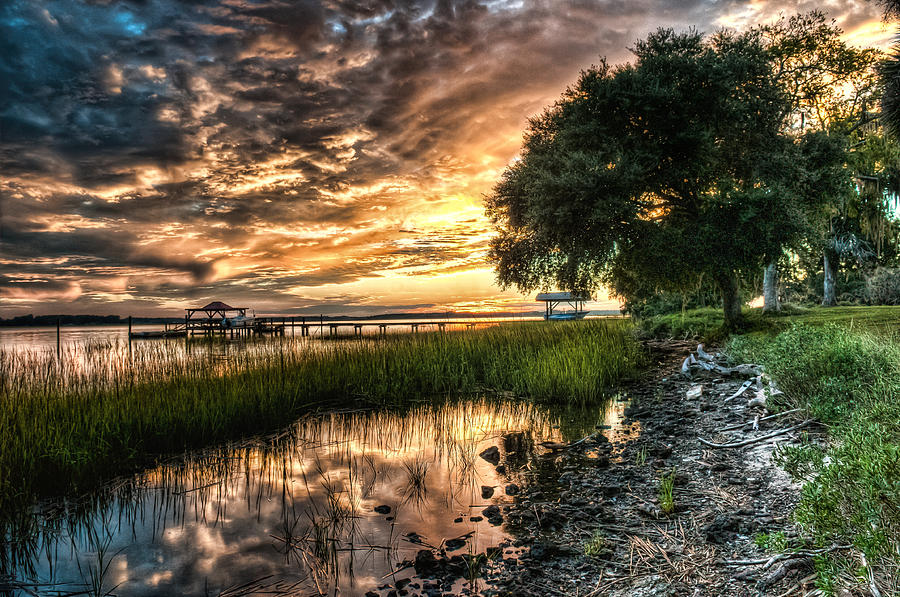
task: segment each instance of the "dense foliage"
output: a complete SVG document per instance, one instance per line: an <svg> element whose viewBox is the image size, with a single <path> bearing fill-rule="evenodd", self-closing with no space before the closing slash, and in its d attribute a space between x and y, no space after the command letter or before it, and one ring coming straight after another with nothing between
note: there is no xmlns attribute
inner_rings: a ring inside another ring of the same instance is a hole
<svg viewBox="0 0 900 597"><path fill-rule="evenodd" d="M821 200L822 190L849 188L850 178L843 173L844 141L815 131L798 136L785 133L793 107L785 86L776 77L771 54L759 29L741 35L723 32L708 38L696 34L660 30L634 46L635 62L614 68L605 63L587 70L553 107L530 122L520 160L509 167L486 203L498 231L490 249L501 283L528 290L551 284L576 290L588 290L602 282L621 298L648 296L662 289L683 292L704 283L715 285L723 299L726 323L735 324L740 317L740 277L772 259L809 229L810 204Z"/></svg>

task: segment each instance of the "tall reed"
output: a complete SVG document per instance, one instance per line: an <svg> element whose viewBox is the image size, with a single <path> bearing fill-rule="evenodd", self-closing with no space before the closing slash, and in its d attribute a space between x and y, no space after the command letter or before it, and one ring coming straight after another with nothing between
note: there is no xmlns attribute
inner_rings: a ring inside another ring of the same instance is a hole
<svg viewBox="0 0 900 597"><path fill-rule="evenodd" d="M94 347L56 361L51 355L0 353L0 508L37 496L88 489L112 475L136 469L155 456L282 427L313 406L358 401L379 405L395 405L436 395L454 395L487 390L506 391L540 400L585 401L600 399L611 385L637 371L643 356L628 324L621 321L519 324L462 332L397 335L325 341L289 338L272 341L222 357L215 348L195 346L193 357L182 342L175 351L160 343L129 352L115 346Z"/></svg>

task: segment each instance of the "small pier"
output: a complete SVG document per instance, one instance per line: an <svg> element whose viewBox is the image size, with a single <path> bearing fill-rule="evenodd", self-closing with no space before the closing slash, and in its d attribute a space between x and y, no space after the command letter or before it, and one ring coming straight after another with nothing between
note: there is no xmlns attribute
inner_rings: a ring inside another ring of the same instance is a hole
<svg viewBox="0 0 900 597"><path fill-rule="evenodd" d="M477 327L533 321L563 319L582 319L588 313L578 308L583 304L583 298L555 292L553 295L539 295L538 300L544 301L547 305L545 317L497 318L486 317L476 318L416 319L412 317L353 319L304 316L256 316L251 308L243 307L233 307L217 300L202 307L185 309L184 322L165 324L163 330L141 331L133 332L129 317L129 339L192 337L196 336L236 338L255 336L279 336L324 337L377 335L384 336L391 330L414 333L421 331L444 332L453 329L473 330ZM577 301L575 313L559 315L553 312L554 307L562 301Z"/></svg>
<svg viewBox="0 0 900 597"><path fill-rule="evenodd" d="M443 320L403 318L391 319L329 319L323 315L318 317L300 316L256 316L249 307L233 307L217 300L202 307L185 309L184 322L165 324L163 330L133 331L129 317L129 339L180 338L196 336L238 338L260 335L281 336L287 335L306 337L335 337L343 335L364 336L368 332L383 336L391 330L412 332L427 331L445 332L449 329L463 329L470 330L482 326L521 321L532 321L536 318L508 319L479 318L475 319L447 319Z"/></svg>

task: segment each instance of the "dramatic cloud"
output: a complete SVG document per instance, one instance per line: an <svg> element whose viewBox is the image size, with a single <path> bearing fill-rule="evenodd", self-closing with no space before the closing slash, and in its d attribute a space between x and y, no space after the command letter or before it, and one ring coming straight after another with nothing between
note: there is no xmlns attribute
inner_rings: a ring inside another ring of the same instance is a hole
<svg viewBox="0 0 900 597"><path fill-rule="evenodd" d="M395 309L518 308L528 299L494 287L485 255L489 231L481 200L518 149L526 119L554 100L582 69L606 55L612 63L628 59L627 46L658 26L712 30L723 26L740 27L819 7L826 8L858 45L885 45L892 33L881 25L878 5L865 1L776 3L759 0L568 0L224 0L218 2L30 0L6 2L0 12L0 299L4 316L28 312L162 313L214 298L256 306L260 311L369 313Z"/></svg>

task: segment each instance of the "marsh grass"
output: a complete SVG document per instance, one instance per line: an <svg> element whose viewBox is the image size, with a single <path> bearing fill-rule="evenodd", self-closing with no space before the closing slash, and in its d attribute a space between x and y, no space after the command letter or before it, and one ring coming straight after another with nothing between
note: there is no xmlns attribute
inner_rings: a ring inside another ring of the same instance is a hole
<svg viewBox="0 0 900 597"><path fill-rule="evenodd" d="M608 541L602 531L597 530L589 539L583 543L583 550L585 555L589 557L600 557L609 551Z"/></svg>
<svg viewBox="0 0 900 597"><path fill-rule="evenodd" d="M737 337L730 342L729 350L736 359L761 362L785 393L780 408L802 408L829 428L829 444L820 444L801 437L800 444L777 449L774 459L804 485L794 518L819 546L852 543L858 557L849 559L839 552L825 553L817 561L819 588L829 594L855 577L862 578L863 586L876 584L886 596L900 590L900 417L900 338L884 330L831 324L817 326L796 325L773 337Z"/></svg>
<svg viewBox="0 0 900 597"><path fill-rule="evenodd" d="M638 370L644 357L626 321L586 321L582 322L518 324L464 332L394 335L323 342L291 338L275 339L240 350L214 344L185 342L136 345L132 351L114 343L94 343L68 349L61 360L46 352L0 352L0 511L10 512L37 497L89 490L115 475L136 470L163 455L280 428L312 408L360 401L368 405L394 406L428 398L499 390L534 399L584 403L602 398L609 387Z"/></svg>
<svg viewBox="0 0 900 597"><path fill-rule="evenodd" d="M675 484L676 471L674 467L670 473L662 476L659 482L658 493L658 499L660 506L660 510L666 515L671 515L675 510L674 488Z"/></svg>

